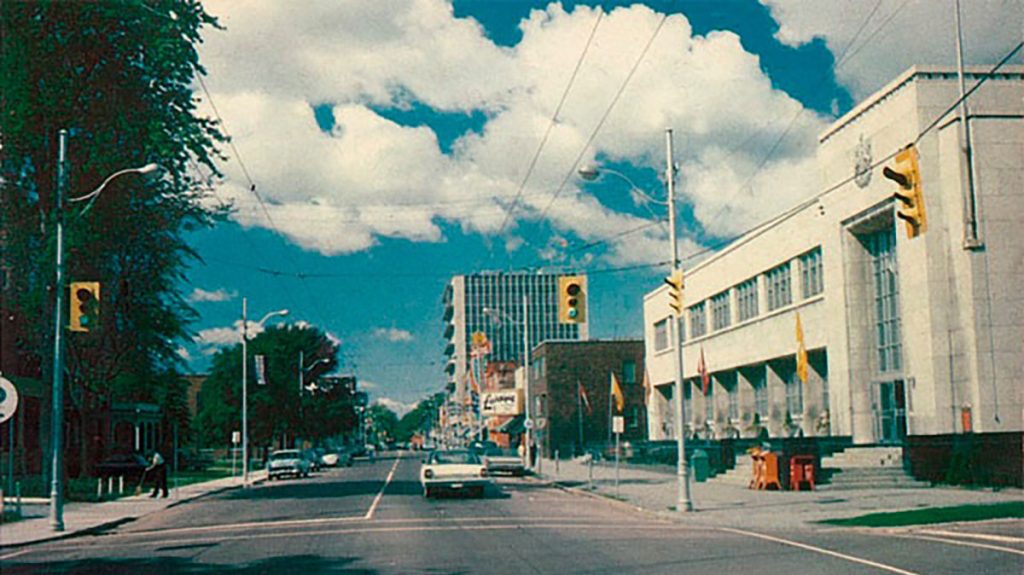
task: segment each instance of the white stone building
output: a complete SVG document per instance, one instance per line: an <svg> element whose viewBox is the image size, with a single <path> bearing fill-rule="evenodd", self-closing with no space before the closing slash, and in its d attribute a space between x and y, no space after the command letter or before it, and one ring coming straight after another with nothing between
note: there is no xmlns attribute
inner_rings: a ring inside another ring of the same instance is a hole
<svg viewBox="0 0 1024 575"><path fill-rule="evenodd" d="M961 143L963 130L954 107L960 90L955 69L912 68L834 123L819 139L819 191L815 197L755 229L686 271L684 357L689 432L710 438L763 436L826 435L848 437L856 444L902 444L907 436L1021 431L1024 384L1024 104L1024 67L1003 67L967 100L975 166L972 179ZM648 406L651 439L674 438L671 401L675 367L667 285L644 297L646 364L656 392ZM916 140L927 216L927 231L910 240L896 214L895 183L881 174L891 155ZM809 380L802 384L795 374L798 314L809 359ZM710 380L708 395L703 396L698 368L702 352ZM976 68L965 74L968 89L984 77L988 69ZM977 241L970 239L971 204L975 206Z"/></svg>

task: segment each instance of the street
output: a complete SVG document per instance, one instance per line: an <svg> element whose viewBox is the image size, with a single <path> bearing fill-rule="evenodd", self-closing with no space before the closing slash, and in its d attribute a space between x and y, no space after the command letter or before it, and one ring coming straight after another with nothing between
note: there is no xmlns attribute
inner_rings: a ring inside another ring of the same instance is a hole
<svg viewBox="0 0 1024 575"><path fill-rule="evenodd" d="M1019 573L1024 565L1024 547L1019 536L1019 523L990 524L967 535L948 527L897 532L825 528L789 529L785 531L741 529L703 522L699 513L674 521L609 500L567 492L532 479L498 478L482 500L455 495L425 500L418 482L419 453L403 452L358 462L351 467L325 470L308 479L261 483L247 490L233 489L154 513L101 534L7 550L0 559L4 574L47 573L702 573L744 572L771 573Z"/></svg>

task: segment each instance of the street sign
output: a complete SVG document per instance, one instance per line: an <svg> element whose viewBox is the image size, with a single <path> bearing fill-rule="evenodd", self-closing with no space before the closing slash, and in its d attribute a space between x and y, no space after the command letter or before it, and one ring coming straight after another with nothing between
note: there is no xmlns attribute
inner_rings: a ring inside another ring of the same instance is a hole
<svg viewBox="0 0 1024 575"><path fill-rule="evenodd" d="M239 431L233 431L232 434L232 444L236 445L240 443L241 439L241 435Z"/></svg>
<svg viewBox="0 0 1024 575"><path fill-rule="evenodd" d="M255 357L256 375L256 383L259 385L267 385L266 370L266 356L258 353Z"/></svg>
<svg viewBox="0 0 1024 575"><path fill-rule="evenodd" d="M0 377L0 424L13 416L18 406L18 393L12 382L6 378Z"/></svg>
<svg viewBox="0 0 1024 575"><path fill-rule="evenodd" d="M532 430L534 427L534 421L531 419L527 419L524 423L524 427L528 430Z"/></svg>
<svg viewBox="0 0 1024 575"><path fill-rule="evenodd" d="M620 434L624 432L624 416L613 416L613 433Z"/></svg>
<svg viewBox="0 0 1024 575"><path fill-rule="evenodd" d="M540 429L545 429L547 424L547 418L541 417L540 417L536 419L537 423L537 428Z"/></svg>

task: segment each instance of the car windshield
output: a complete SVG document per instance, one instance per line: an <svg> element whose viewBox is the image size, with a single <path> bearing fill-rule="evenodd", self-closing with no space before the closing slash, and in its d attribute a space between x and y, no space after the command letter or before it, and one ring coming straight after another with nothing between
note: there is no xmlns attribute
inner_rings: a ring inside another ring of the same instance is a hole
<svg viewBox="0 0 1024 575"><path fill-rule="evenodd" d="M517 456L517 453L512 449L508 448L494 447L490 447L485 451L485 455L493 457L504 456Z"/></svg>
<svg viewBox="0 0 1024 575"><path fill-rule="evenodd" d="M450 451L446 452L436 452L431 459L434 464L472 464L479 463L479 458L475 455L467 451Z"/></svg>
<svg viewBox="0 0 1024 575"><path fill-rule="evenodd" d="M271 459L275 460L294 459L299 457L298 452L294 451L280 451L272 454Z"/></svg>

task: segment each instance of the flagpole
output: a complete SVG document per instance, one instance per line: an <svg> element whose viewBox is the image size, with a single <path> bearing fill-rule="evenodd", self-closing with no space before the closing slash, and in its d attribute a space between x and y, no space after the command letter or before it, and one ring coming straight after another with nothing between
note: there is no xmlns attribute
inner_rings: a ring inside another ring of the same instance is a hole
<svg viewBox="0 0 1024 575"><path fill-rule="evenodd" d="M579 378L577 381L577 404L579 441L580 451L581 455L584 449L583 436L583 424L582 401L582 386Z"/></svg>
<svg viewBox="0 0 1024 575"><path fill-rule="evenodd" d="M608 433L607 440L610 445L612 438L612 428L613 406L613 400L614 402L613 393L612 380L610 375L609 383L608 406Z"/></svg>

